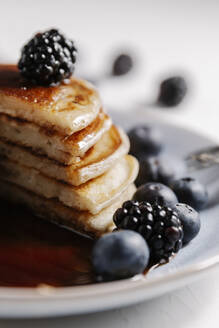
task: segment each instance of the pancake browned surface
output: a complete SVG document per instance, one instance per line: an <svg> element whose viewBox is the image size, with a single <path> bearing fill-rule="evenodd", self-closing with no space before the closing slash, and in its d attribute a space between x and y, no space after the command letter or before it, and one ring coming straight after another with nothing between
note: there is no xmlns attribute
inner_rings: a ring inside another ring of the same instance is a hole
<svg viewBox="0 0 219 328"><path fill-rule="evenodd" d="M112 220L112 217L116 209L121 206L124 201L131 199L136 189L134 185L132 184L108 207L104 209L99 213L94 215L85 211L78 211L66 206L54 199L46 199L15 185L5 182L0 180L0 197L14 204L21 204L31 209L36 215L48 220L64 226L78 232L94 237L98 237L107 232L112 231L115 227Z"/></svg>
<svg viewBox="0 0 219 328"><path fill-rule="evenodd" d="M101 107L101 103L98 92L92 85L85 81L72 77L67 84L62 83L61 85L54 87L31 86L23 81L16 66L12 65L0 65L0 112L5 114L32 122L42 127L46 127L50 129L58 131L64 135L70 135L88 126L95 118L98 114Z"/></svg>
<svg viewBox="0 0 219 328"><path fill-rule="evenodd" d="M103 136L85 155L79 162L71 165L64 165L49 159L45 156L40 156L32 153L29 149L5 142L0 139L0 156L5 157L22 165L39 170L40 172L49 177L77 186L86 182L102 174L112 167L117 160L129 152L129 141L126 135L122 130L112 126L110 130L106 132Z"/></svg>
<svg viewBox="0 0 219 328"><path fill-rule="evenodd" d="M69 165L80 160L91 147L101 138L104 133L110 129L112 123L110 118L101 110L96 119L89 125L85 128L69 136L62 135L61 133L43 128L35 124L17 118L13 118L4 114L0 114L0 138L7 141L29 148L34 152L41 155L45 155L61 163Z"/></svg>

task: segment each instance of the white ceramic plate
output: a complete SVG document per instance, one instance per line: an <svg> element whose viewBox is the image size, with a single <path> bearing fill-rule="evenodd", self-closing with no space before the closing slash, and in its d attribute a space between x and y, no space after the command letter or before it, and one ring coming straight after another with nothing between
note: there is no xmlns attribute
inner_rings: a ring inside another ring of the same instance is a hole
<svg viewBox="0 0 219 328"><path fill-rule="evenodd" d="M0 288L0 317L34 317L55 316L71 314L75 314L101 311L133 304L171 291L197 279L216 267L219 262L219 225L218 221L219 211L219 206L215 206L210 209L203 211L201 215L202 223L201 231L198 237L189 245L180 251L180 253L168 264L162 266L154 270L144 277L140 276L134 278L121 281L77 287L54 288L50 287L42 286L36 289L8 288ZM183 157L190 152L213 144L214 143L202 136L185 129L169 125L156 122L155 124L159 125L163 132L166 146L165 152L174 154ZM120 118L118 114L113 117L120 124L125 121L125 127L144 121L148 120L147 115L142 113L140 116L132 113L124 113Z"/></svg>

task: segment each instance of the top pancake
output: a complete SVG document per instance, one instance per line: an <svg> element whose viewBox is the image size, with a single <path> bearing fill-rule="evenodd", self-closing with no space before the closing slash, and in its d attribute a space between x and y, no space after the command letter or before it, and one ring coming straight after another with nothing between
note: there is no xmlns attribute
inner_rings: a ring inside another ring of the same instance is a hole
<svg viewBox="0 0 219 328"><path fill-rule="evenodd" d="M98 93L91 84L82 80L72 77L68 83L53 87L32 86L28 84L21 77L20 73L15 65L0 65L0 113L4 113L10 116L20 118L52 130L58 131L66 135L70 135L86 127L95 119L99 112L101 106L101 102Z"/></svg>

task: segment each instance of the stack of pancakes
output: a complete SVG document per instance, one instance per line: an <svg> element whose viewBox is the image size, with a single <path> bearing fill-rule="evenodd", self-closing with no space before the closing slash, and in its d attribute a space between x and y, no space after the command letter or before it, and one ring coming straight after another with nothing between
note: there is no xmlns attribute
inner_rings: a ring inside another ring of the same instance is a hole
<svg viewBox="0 0 219 328"><path fill-rule="evenodd" d="M56 87L30 87L23 84L16 66L0 65L0 197L15 203L23 204L33 210L37 215L73 229L78 232L93 236L98 236L113 229L112 217L116 209L126 200L131 198L135 190L134 181L138 172L138 164L135 158L127 154L129 150L129 142L125 133L119 128L113 125L111 119L104 111L97 91L87 82L72 77L70 82Z"/></svg>

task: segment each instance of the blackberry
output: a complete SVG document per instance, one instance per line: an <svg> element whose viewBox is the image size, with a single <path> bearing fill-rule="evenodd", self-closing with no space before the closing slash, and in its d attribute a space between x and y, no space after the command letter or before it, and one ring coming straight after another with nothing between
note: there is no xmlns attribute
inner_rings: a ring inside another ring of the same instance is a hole
<svg viewBox="0 0 219 328"><path fill-rule="evenodd" d="M65 38L57 29L52 29L43 33L38 33L23 47L18 65L18 67L23 77L28 80L37 85L50 86L59 84L62 80L67 79L71 76L74 71L76 59L76 49L72 40Z"/></svg>
<svg viewBox="0 0 219 328"><path fill-rule="evenodd" d="M185 96L187 92L187 85L185 80L181 77L173 77L163 81L160 86L160 92L158 100L158 102L165 106L175 106L179 104L183 99Z"/></svg>
<svg viewBox="0 0 219 328"><path fill-rule="evenodd" d="M150 249L150 260L151 264L162 263L168 262L170 258L180 250L182 246L183 234L183 228L177 213L170 208L165 206L161 206L157 204L152 205L151 203L143 202L128 201L123 204L122 208L117 209L113 217L114 222L118 229L124 229L133 230L141 234L146 241Z"/></svg>

